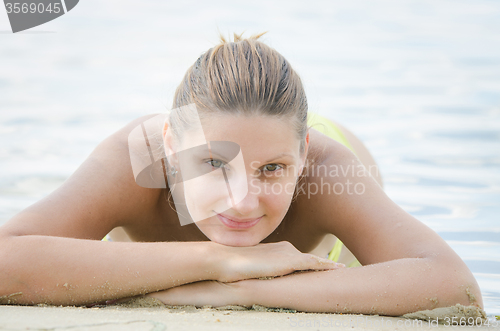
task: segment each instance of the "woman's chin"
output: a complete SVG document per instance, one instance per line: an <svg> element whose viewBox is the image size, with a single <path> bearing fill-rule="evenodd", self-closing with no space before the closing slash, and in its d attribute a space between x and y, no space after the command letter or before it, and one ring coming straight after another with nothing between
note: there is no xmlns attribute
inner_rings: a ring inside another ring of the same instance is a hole
<svg viewBox="0 0 500 331"><path fill-rule="evenodd" d="M210 238L211 241L224 245L228 246L239 247L243 247L254 246L260 243L264 238L256 238L253 236L238 235L240 234L237 235L227 236L222 237Z"/></svg>
<svg viewBox="0 0 500 331"><path fill-rule="evenodd" d="M212 241L223 245L239 247L254 246L258 244L268 236L267 232L255 227L250 229L240 230L236 230L230 229L219 223L214 226L210 223L205 223L202 221L196 223L200 231L208 238Z"/></svg>

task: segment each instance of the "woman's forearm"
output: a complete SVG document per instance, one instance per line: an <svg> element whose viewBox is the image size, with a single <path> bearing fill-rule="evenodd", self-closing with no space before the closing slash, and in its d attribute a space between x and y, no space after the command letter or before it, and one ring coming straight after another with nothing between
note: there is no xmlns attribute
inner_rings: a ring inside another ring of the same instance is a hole
<svg viewBox="0 0 500 331"><path fill-rule="evenodd" d="M91 240L29 235L3 238L0 242L0 303L32 304L43 303L80 305L110 299L121 298L160 290L200 280L218 279L223 257L219 245L212 242L129 243L115 242L111 243Z"/></svg>
<svg viewBox="0 0 500 331"><path fill-rule="evenodd" d="M240 282L242 295L240 304L247 305L258 304L270 307L279 307L295 309L308 312L323 312L377 314L393 316L399 316L409 312L453 305L457 304L483 306L480 290L474 278L463 262L441 261L431 258L406 258L362 267L323 271L298 273L268 280L245 280Z"/></svg>

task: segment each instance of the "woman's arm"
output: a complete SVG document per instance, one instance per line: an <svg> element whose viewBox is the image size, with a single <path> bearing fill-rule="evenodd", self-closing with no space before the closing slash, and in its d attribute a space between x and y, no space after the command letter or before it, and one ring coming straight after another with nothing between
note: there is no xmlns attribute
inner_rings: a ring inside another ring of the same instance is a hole
<svg viewBox="0 0 500 331"><path fill-rule="evenodd" d="M147 293L203 279L220 279L223 264L220 258L225 255L216 244L210 242L172 243L113 243L89 240L35 235L4 237L0 239L0 304L10 303L27 304L47 303L56 305L83 304Z"/></svg>
<svg viewBox="0 0 500 331"><path fill-rule="evenodd" d="M307 312L349 313L376 314L392 316L400 316L407 313L421 310L452 306L458 303L465 305L474 305L482 308L482 302L472 293L477 293L477 284L470 281L470 275L462 268L455 268L463 262L459 259L446 260L435 257L425 258L406 258L355 268L346 268L335 270L302 272L266 280L252 279L231 283L209 282L198 282L177 287L164 291L148 294L170 305L223 306L232 304L246 306L257 304L262 306L287 308Z"/></svg>
<svg viewBox="0 0 500 331"><path fill-rule="evenodd" d="M327 271L297 273L268 280L244 280L236 283L234 293L240 293L241 304L246 305L258 304L263 306L288 308L309 312L324 312L347 313L376 314L394 316L400 316L407 313L421 310L452 306L458 303L464 305L473 305L483 308L479 289L471 274L462 266L463 262L459 259L445 259L436 257L399 259L361 267Z"/></svg>

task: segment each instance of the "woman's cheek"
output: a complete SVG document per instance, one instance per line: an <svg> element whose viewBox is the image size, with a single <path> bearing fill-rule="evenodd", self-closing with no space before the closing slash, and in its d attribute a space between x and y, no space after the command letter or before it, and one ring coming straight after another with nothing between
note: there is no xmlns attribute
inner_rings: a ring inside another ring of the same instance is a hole
<svg viewBox="0 0 500 331"><path fill-rule="evenodd" d="M215 174L210 174L192 179L183 183L185 196L186 205L191 216L195 222L214 216L212 211L223 212L232 208L231 201L232 201L229 195L229 189L227 184L222 177Z"/></svg>
<svg viewBox="0 0 500 331"><path fill-rule="evenodd" d="M206 180L195 178L197 179L190 180L184 183L185 200L189 212L194 221L197 222L207 218L213 216L210 212L213 208L211 208L218 199L216 193L221 192L220 188L212 186L211 189L209 184Z"/></svg>
<svg viewBox="0 0 500 331"><path fill-rule="evenodd" d="M282 188L282 192L279 194L280 208L284 216L288 210L290 206L295 190L296 184L295 178L286 178L286 180L284 180L280 183Z"/></svg>
<svg viewBox="0 0 500 331"><path fill-rule="evenodd" d="M286 211L288 209L291 199L293 195L293 182L288 183L288 181L282 180L278 181L271 181L267 182L263 189L264 189L264 195L270 206L274 210L278 212Z"/></svg>

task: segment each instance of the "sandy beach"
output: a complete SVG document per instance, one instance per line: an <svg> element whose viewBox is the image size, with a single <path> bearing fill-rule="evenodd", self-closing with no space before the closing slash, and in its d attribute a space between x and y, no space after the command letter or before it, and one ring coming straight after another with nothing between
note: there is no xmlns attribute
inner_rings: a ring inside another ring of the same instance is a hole
<svg viewBox="0 0 500 331"><path fill-rule="evenodd" d="M449 329L450 325L446 317L456 317L458 322L462 316L464 321L473 318L483 326L465 326L469 329L484 328L500 330L500 322L489 320L490 326L483 325L486 321L484 312L474 307L459 306L446 308L439 308L412 316L425 319L379 316L373 315L337 314L324 314L296 312L288 310L255 306L251 309L236 306L216 308L207 307L197 308L193 306L177 307L168 307L153 301L136 301L131 303L109 306L98 306L90 308L78 307L30 306L0 306L0 330L87 330L91 331L104 330L152 330L156 331L169 330L283 330L297 329L316 330L346 329L371 330L393 330L397 329L412 330L419 330L423 328ZM446 318L439 322L438 316Z"/></svg>

